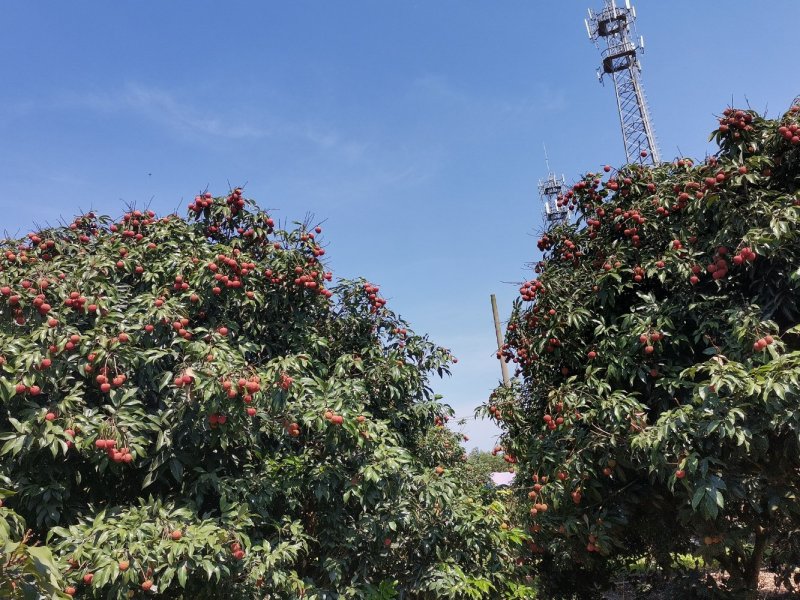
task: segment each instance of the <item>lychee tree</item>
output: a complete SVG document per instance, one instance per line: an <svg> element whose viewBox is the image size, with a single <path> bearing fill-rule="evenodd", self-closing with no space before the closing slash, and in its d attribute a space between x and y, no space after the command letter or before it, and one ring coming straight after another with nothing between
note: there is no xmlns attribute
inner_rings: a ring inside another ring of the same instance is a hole
<svg viewBox="0 0 800 600"><path fill-rule="evenodd" d="M773 120L749 110L725 109L713 134L719 152L699 162L684 158L654 166L631 165L584 175L559 201L575 210L574 221L547 231L538 242L544 254L531 280L522 283L499 357L516 364L518 378L511 388L497 388L482 412L495 418L504 429L501 446L518 465L518 495L527 499L534 554L544 571L542 581L561 585L561 592L583 586L583 593L616 566L640 557L652 558L668 569L676 552L692 552L728 572L727 587L741 597L753 595L764 559L783 569L784 583L800 562L800 393L800 106ZM585 569L589 577L575 577L576 569ZM570 575L559 580L559 568Z"/></svg>
<svg viewBox="0 0 800 600"><path fill-rule="evenodd" d="M363 280L335 282L324 262L319 226L302 222L284 230L237 189L224 196L198 195L190 205L188 219L131 209L117 220L88 212L67 225L37 230L21 240L5 240L0 257L0 451L1 545L19 544L21 559L3 571L3 597L51 597L54 584L60 596L122 598L152 594L167 598L484 598L527 593L511 577L522 531L507 527L503 505L472 501L461 481L463 451L444 423L451 412L430 389L430 375L447 373L453 358L389 310L377 286Z"/></svg>

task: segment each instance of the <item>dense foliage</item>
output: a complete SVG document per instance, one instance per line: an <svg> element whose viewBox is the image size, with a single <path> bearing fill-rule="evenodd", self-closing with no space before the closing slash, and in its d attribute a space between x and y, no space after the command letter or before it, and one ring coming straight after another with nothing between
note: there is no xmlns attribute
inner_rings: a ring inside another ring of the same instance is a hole
<svg viewBox="0 0 800 600"><path fill-rule="evenodd" d="M24 239L4 241L0 260L0 474L4 506L0 511L0 543L6 550L0 586L3 597L75 596L117 598L154 594L167 598L457 598L530 597L509 577L523 533L508 526L502 503L473 500L461 480L463 451L455 434L442 425L451 412L430 390L429 375L447 373L451 354L414 332L386 306L377 286L364 281L334 281L324 264L319 228L305 222L285 231L237 189L222 198L204 194L192 201L187 219L131 209L118 221L88 212L67 226L37 230Z"/></svg>
<svg viewBox="0 0 800 600"><path fill-rule="evenodd" d="M490 452L482 451L476 448L468 454L465 466L469 474L470 480L474 481L476 485L483 487L493 485L491 481L491 474L497 472L513 471L513 467L510 467L496 451Z"/></svg>
<svg viewBox="0 0 800 600"><path fill-rule="evenodd" d="M765 555L787 584L798 586L800 519L800 263L800 106L772 121L748 110L725 109L712 136L720 150L700 163L686 158L654 166L631 164L616 171L604 166L607 175L588 173L559 200L575 210L575 220L546 232L538 242L544 259L535 266L536 277L522 284L499 356L516 364L520 378L511 389L497 388L484 410L504 427L502 447L518 469L518 494L525 499L543 586L553 594L585 593L602 583L616 565L645 556L669 568L676 552L692 552L728 572L727 587L740 597L751 595Z"/></svg>

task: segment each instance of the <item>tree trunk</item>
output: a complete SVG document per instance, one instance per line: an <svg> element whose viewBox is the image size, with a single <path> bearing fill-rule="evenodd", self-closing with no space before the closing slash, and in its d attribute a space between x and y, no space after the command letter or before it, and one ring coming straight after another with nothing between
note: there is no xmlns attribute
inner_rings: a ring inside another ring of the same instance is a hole
<svg viewBox="0 0 800 600"><path fill-rule="evenodd" d="M760 573L763 561L764 553L768 539L768 536L765 530L759 528L761 531L756 533L753 551L750 558L745 567L743 575L745 584L748 591L748 598L757 598L757 593Z"/></svg>

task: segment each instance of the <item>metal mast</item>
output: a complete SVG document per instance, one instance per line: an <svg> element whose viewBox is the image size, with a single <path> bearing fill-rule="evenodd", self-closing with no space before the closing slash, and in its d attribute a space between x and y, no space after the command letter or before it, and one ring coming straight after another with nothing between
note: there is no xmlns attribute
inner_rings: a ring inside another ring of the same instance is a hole
<svg viewBox="0 0 800 600"><path fill-rule="evenodd" d="M564 192L566 188L566 183L563 175L559 178L551 171L547 154L546 147L544 147L545 158L548 174L545 180L539 180L538 187L541 200L543 204L543 211L545 219L545 225L548 229L553 226L561 224L567 221L569 213L564 196Z"/></svg>
<svg viewBox="0 0 800 600"><path fill-rule="evenodd" d="M604 75L610 75L614 83L627 162L652 163L660 163L660 156L641 82L641 66L638 59L638 53L644 50L643 37L639 36L638 41L634 40L636 13L629 0L625 0L625 7L617 7L615 0L605 0L605 6L598 14L589 9L589 18L585 20L587 32L590 38L601 51L603 65L596 74L602 84ZM601 40L604 40L605 47L601 49Z"/></svg>

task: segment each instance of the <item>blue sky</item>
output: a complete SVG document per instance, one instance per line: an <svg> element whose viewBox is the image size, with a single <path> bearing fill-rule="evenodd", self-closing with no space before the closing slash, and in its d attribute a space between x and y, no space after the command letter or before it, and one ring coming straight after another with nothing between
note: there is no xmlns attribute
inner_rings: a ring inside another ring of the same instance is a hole
<svg viewBox="0 0 800 600"><path fill-rule="evenodd" d="M435 384L460 415L471 415L499 380L488 294L496 293L504 317L517 290L511 283L528 277L524 264L538 258L534 237L542 225L536 185L545 172L541 143L546 142L552 166L569 179L603 164L621 164L623 153L612 88L599 86L594 74L600 59L583 26L586 7L600 8L601 1L376 1L213 2L205 0L82 2L5 0L0 28L0 230L24 235L34 223L52 223L89 207L118 216L126 203L149 204L159 214L182 209L200 189L224 194L229 185L246 185L246 192L283 219L301 219L309 212L324 220L333 272L346 277L362 275L381 285L391 307L460 357L452 378ZM705 155L714 118L729 102L779 114L800 91L795 64L800 52L800 3L796 0L751 1L641 0L636 5L646 45L643 79L663 157ZM497 431L487 422L467 421L468 446L491 447Z"/></svg>

